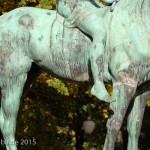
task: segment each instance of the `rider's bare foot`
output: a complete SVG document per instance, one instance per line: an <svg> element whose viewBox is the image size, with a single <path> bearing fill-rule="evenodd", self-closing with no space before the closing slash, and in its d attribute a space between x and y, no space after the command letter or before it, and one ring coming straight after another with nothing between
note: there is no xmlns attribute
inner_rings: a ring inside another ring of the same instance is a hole
<svg viewBox="0 0 150 150"><path fill-rule="evenodd" d="M103 88L101 84L97 85L99 84L95 85L94 85L91 90L91 94L95 96L100 100L107 102L113 102L117 100L112 99L105 88L104 86Z"/></svg>

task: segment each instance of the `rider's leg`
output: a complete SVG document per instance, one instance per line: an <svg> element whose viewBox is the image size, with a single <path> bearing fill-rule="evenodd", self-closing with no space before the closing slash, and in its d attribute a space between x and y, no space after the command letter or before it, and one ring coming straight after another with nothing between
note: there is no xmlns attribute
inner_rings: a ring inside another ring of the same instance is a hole
<svg viewBox="0 0 150 150"><path fill-rule="evenodd" d="M113 101L110 97L105 87L103 80L104 62L105 62L104 58L105 48L106 34L106 30L101 17L96 15L92 13L91 15L87 16L84 18L83 19L78 26L78 28L84 32L92 37L92 43L90 49L89 48L91 66L93 78L94 80L94 86L93 86L91 91L92 95L94 95L99 99L107 102L111 102Z"/></svg>

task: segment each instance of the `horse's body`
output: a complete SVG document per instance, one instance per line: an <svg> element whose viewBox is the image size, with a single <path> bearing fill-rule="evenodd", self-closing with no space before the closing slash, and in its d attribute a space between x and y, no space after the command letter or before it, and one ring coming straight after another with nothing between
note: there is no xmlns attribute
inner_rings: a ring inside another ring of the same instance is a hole
<svg viewBox="0 0 150 150"><path fill-rule="evenodd" d="M14 143L15 138L14 137L16 125L16 119L23 87L26 80L27 73L31 66L32 62L34 62L38 65L46 70L64 78L79 81L89 81L90 77L91 77L89 65L89 56L88 49L91 42L91 39L75 28L66 29L63 25L64 20L59 16L57 16L55 11L32 8L19 8L0 17L0 29L1 27L0 36L0 84L2 91L2 97L0 115L0 125L4 138L7 142L6 146L8 150L17 150L16 146ZM150 61L149 48L150 45L149 40L150 40L149 31L147 26L147 22L142 22L139 16L134 17L134 13L130 14L125 10L122 9L126 0L122 0L117 4L113 13L110 12L109 7L107 8L100 9L100 15L103 15L104 21L106 25L108 35L106 45L104 76L105 81L113 83L113 90L112 97L117 100L109 106L113 113L108 120L107 126L108 130L104 148L106 150L114 150L115 139L120 129L126 111L131 99L133 99L138 85L149 80ZM130 135L130 139L128 146L128 150L137 149L138 143L138 135L136 131L140 131L141 124L137 119L144 115L142 110L136 109L138 105L143 109L145 106L145 101L141 101L146 94L143 91L136 102L130 114L129 118L128 127ZM131 131L133 125L130 124L136 124L136 128ZM138 114L133 120L132 116L134 113ZM137 43L140 39L141 43Z"/></svg>

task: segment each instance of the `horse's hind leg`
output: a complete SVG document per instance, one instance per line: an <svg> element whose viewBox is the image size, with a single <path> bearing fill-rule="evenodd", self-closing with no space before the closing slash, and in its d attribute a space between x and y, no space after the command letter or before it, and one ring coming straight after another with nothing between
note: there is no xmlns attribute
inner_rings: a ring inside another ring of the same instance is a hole
<svg viewBox="0 0 150 150"><path fill-rule="evenodd" d="M123 120L127 110L129 104L135 93L137 87L137 83L135 81L135 85L133 79L128 78L128 83L122 81L113 83L113 89L112 98L116 99L116 101L110 104L110 113L111 113L108 119L107 124L107 133L105 141L104 150L114 150L115 144L116 139L120 129L122 125ZM129 83L133 83L134 84L129 84ZM123 71L122 73L124 74ZM123 80L126 81L127 81L127 80Z"/></svg>
<svg viewBox="0 0 150 150"><path fill-rule="evenodd" d="M147 99L150 95L150 92L148 92L141 94L142 95L136 97L135 99L130 113L129 113L127 125L128 135L128 150L138 150L138 141L140 134L142 122L145 108L147 100Z"/></svg>
<svg viewBox="0 0 150 150"><path fill-rule="evenodd" d="M16 142L15 139L16 121L18 111L20 102L20 98L22 93L24 84L26 80L27 74L22 74L15 77L8 77L2 78L3 85L2 83L1 87L2 85L2 97L1 101L0 118L0 126L4 139L4 141L6 145L7 150L17 150L17 148L15 142Z"/></svg>

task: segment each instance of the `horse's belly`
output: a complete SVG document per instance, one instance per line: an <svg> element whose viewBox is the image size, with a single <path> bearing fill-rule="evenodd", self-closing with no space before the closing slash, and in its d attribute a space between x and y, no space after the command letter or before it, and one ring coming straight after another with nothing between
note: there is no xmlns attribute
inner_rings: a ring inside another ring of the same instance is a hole
<svg viewBox="0 0 150 150"><path fill-rule="evenodd" d="M78 62L72 62L61 60L59 60L51 64L51 67L48 69L52 72L58 76L64 78L71 79L71 80L84 82L85 81L89 81L89 72L87 64L82 64Z"/></svg>

